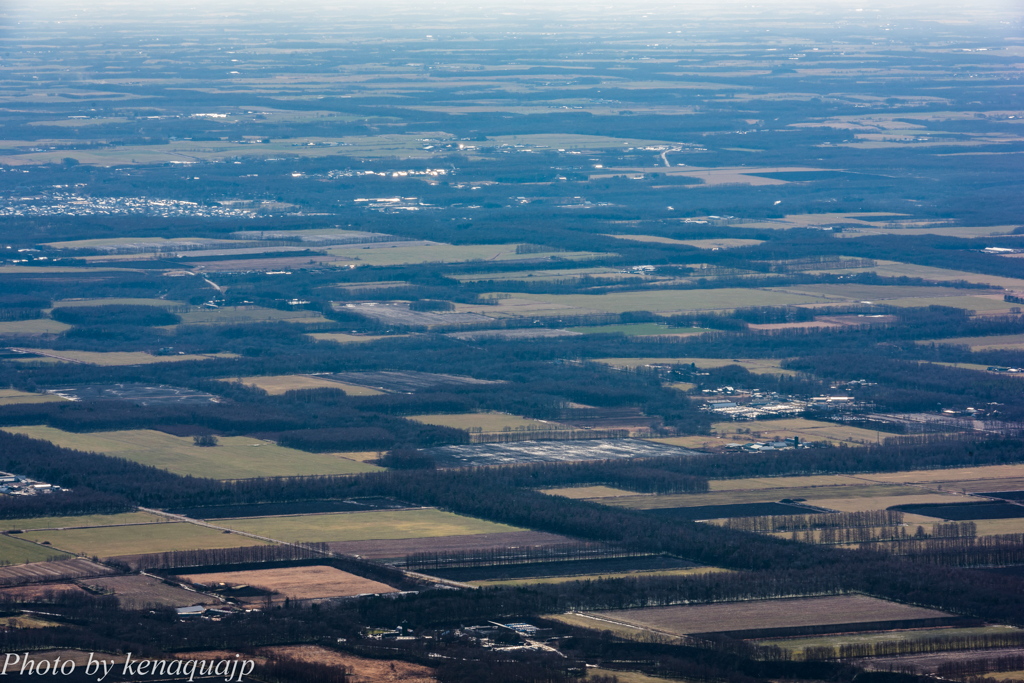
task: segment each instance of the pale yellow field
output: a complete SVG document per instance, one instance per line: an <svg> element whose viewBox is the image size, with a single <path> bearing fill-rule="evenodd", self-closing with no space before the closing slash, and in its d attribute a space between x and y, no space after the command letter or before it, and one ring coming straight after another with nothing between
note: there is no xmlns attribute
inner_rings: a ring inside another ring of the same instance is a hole
<svg viewBox="0 0 1024 683"><path fill-rule="evenodd" d="M713 491L704 493L668 494L659 495L637 494L595 499L599 502L611 506L635 509L654 509L725 505L779 501L785 499L812 498L835 503L831 509L843 509L839 506L849 506L859 510L875 510L897 504L919 502L912 499L928 494L915 487L887 484L867 484L860 486L840 486L830 487L798 486L774 489ZM852 499L850 505L839 502ZM898 501L885 503L890 498Z"/></svg>
<svg viewBox="0 0 1024 683"><path fill-rule="evenodd" d="M788 419L748 422L744 423L732 422L719 422L712 425L713 432L733 441L747 440L760 441L777 436L781 439L797 436L803 441L829 441L835 443L841 442L858 445L875 442L882 438L878 432L835 423L795 418ZM738 433L738 429L749 430L756 435Z"/></svg>
<svg viewBox="0 0 1024 683"><path fill-rule="evenodd" d="M563 425L557 423L541 421L503 413L493 412L479 413L452 414L440 415L412 415L408 419L431 425L444 426L467 430L478 428L485 432L501 432L506 426L512 430L525 429L529 428L539 430L566 429Z"/></svg>
<svg viewBox="0 0 1024 683"><path fill-rule="evenodd" d="M12 389L0 389L0 406L12 404L57 402L67 400L62 397L51 394L40 394L20 391Z"/></svg>
<svg viewBox="0 0 1024 683"><path fill-rule="evenodd" d="M6 427L6 431L25 434L33 438L44 439L64 447L97 452L116 457L120 457L180 474L219 479L238 479L281 476L304 476L326 474L352 474L378 470L373 466L350 460L335 454L311 453L280 447L273 443L246 437L218 437L219 445L212 447L198 447L187 437L179 437L153 430L137 430L87 433L73 433L43 426Z"/></svg>
<svg viewBox="0 0 1024 683"><path fill-rule="evenodd" d="M794 371L781 368L782 359L723 359L701 358L604 358L602 359L595 359L591 362L603 363L614 367L633 368L648 365L684 365L695 364L699 369L719 368L731 365L738 365L755 374L775 374L796 375Z"/></svg>
<svg viewBox="0 0 1024 683"><path fill-rule="evenodd" d="M976 296L940 297L930 298L923 297L919 298L909 298L886 300L884 304L900 307L924 307L932 305L943 306L981 312L1000 312L1007 311L1020 304L1014 304L1003 301L1001 296L983 296Z"/></svg>
<svg viewBox="0 0 1024 683"><path fill-rule="evenodd" d="M863 479L878 482L907 483L949 483L953 484L978 480L1001 480L1015 478L1024 478L1024 464L1010 464L931 470L917 470L904 472L863 474L857 476Z"/></svg>
<svg viewBox="0 0 1024 683"><path fill-rule="evenodd" d="M978 520L974 522L977 526L977 535L982 536L1024 533L1024 518L1010 519Z"/></svg>
<svg viewBox="0 0 1024 683"><path fill-rule="evenodd" d="M678 382L674 383L671 383L666 386L676 389L680 391L687 392L697 388L696 384L684 382Z"/></svg>
<svg viewBox="0 0 1024 683"><path fill-rule="evenodd" d="M218 525L287 542L332 542L374 540L388 540L514 532L522 529L432 509L424 509L245 518L241 519L218 520Z"/></svg>
<svg viewBox="0 0 1024 683"><path fill-rule="evenodd" d="M99 527L132 524L149 524L166 522L170 519L162 515L146 512L130 512L116 514L29 518L5 520L0 521L0 528L5 530L18 529L53 529Z"/></svg>
<svg viewBox="0 0 1024 683"><path fill-rule="evenodd" d="M544 294L514 295L512 299L501 300L497 306L459 306L456 310L469 310L491 315L503 313L503 307L512 312L561 315L569 311L593 311L613 313L622 313L630 311L650 311L658 313L667 313L702 310L720 310L756 306L775 306L818 303L824 301L821 297L760 289L725 288L719 289L662 290L629 292L616 292L600 295L578 294L566 295Z"/></svg>
<svg viewBox="0 0 1024 683"><path fill-rule="evenodd" d="M808 476L753 478L721 480L711 480L709 484L711 491L725 491L758 490L782 488L849 486L863 486L866 482L862 479L853 476L843 475L815 475Z"/></svg>
<svg viewBox="0 0 1024 683"><path fill-rule="evenodd" d="M291 390L321 388L328 388L339 389L348 395L361 396L379 395L383 392L366 387L359 386L332 381L315 375L282 375L278 376L247 377L232 379L224 379L220 381L237 382L262 389L271 395L281 395Z"/></svg>
<svg viewBox="0 0 1024 683"><path fill-rule="evenodd" d="M886 509L894 505L917 504L929 504L933 503L944 504L965 502L962 496L955 497L951 495L919 493L918 495L912 495L917 489L911 489L911 495L830 498L807 498L807 504L841 512L857 512Z"/></svg>
<svg viewBox="0 0 1024 683"><path fill-rule="evenodd" d="M569 487L542 489L540 491L547 494L573 499L597 499L639 495L635 492L606 486L583 486L579 487Z"/></svg>
<svg viewBox="0 0 1024 683"><path fill-rule="evenodd" d="M614 670L597 667L589 668L586 669L586 676L583 680L592 680L597 677L615 677L619 683L683 683L682 679L655 677L649 676L638 672Z"/></svg>
<svg viewBox="0 0 1024 683"><path fill-rule="evenodd" d="M48 542L55 548L78 554L103 557L164 552L180 550L226 548L267 544L263 541L236 534L227 534L217 530L186 523L161 524L27 532L21 538L39 543Z"/></svg>
<svg viewBox="0 0 1024 683"><path fill-rule="evenodd" d="M895 261L878 260L876 265L868 268L843 270L842 273L868 272L876 272L879 276L893 277L906 276L941 282L962 280L971 283L998 286L1011 290L1024 288L1024 278L1015 278L984 274L912 264Z"/></svg>
<svg viewBox="0 0 1024 683"><path fill-rule="evenodd" d="M408 335L375 336L369 335L355 335L340 333L315 333L308 335L319 341L326 341L340 343L372 342L380 339L405 337Z"/></svg>
<svg viewBox="0 0 1024 683"><path fill-rule="evenodd" d="M124 366L157 363L207 360L219 358L236 358L239 354L227 353L221 353L205 355L177 355L157 356L144 352L97 352L70 350L58 350L25 348L24 350L42 355L47 359L58 361L83 363L104 366ZM23 362L39 361L39 358L25 358Z"/></svg>
<svg viewBox="0 0 1024 683"><path fill-rule="evenodd" d="M925 340L915 342L924 345L936 344L943 345L967 345L973 351L1000 349L1024 349L1024 334L998 335L980 337L968 337Z"/></svg>

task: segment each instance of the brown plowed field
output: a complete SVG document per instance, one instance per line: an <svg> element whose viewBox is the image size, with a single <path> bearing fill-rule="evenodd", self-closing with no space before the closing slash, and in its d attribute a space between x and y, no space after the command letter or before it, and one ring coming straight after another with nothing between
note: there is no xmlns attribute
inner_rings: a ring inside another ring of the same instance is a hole
<svg viewBox="0 0 1024 683"><path fill-rule="evenodd" d="M123 609L144 609L156 606L183 607L199 604L220 604L215 599L177 587L168 585L153 577L142 575L119 576L85 580L82 584L113 592Z"/></svg>
<svg viewBox="0 0 1024 683"><path fill-rule="evenodd" d="M0 589L0 596L22 601L28 601L35 600L46 597L48 593L63 593L74 592L85 594L86 592L77 585L69 583L48 583L44 584L35 584L17 587Z"/></svg>
<svg viewBox="0 0 1024 683"><path fill-rule="evenodd" d="M940 611L894 603L863 595L847 595L824 597L772 600L760 600L702 605L692 605L595 612L595 627L599 627L601 618L680 636L695 633L853 623L895 620L926 619L950 616Z"/></svg>
<svg viewBox="0 0 1024 683"><path fill-rule="evenodd" d="M436 683L432 670L427 667L397 660L380 660L364 658L310 645L259 648L254 655L242 655L246 659L251 659L263 665L269 657L282 657L319 663L329 666L345 667L353 683ZM233 659L236 653L231 651L201 651L177 654L179 658L204 660Z"/></svg>
<svg viewBox="0 0 1024 683"><path fill-rule="evenodd" d="M85 558L74 558L74 559L49 562L39 562L7 567L0 567L0 586L7 586L82 577L97 576L113 574L115 570L105 566L97 564Z"/></svg>
<svg viewBox="0 0 1024 683"><path fill-rule="evenodd" d="M342 666L351 672L356 683L436 683L432 670L424 666L398 661L376 660L366 659L314 646L299 645L264 648L258 651L259 654L272 654L300 660L319 663L331 666Z"/></svg>
<svg viewBox="0 0 1024 683"><path fill-rule="evenodd" d="M415 539L332 542L328 544L332 552L374 559L395 558L403 558L407 555L420 552L442 552L485 549L500 547L540 547L574 542L571 538L548 533L527 531L490 534L482 534Z"/></svg>
<svg viewBox="0 0 1024 683"><path fill-rule="evenodd" d="M298 599L313 599L396 592L393 587L330 567L321 566L283 568L182 575L181 578L196 584L211 585L222 583L230 585L247 585L272 591L283 597ZM252 602L261 602L263 597L255 597Z"/></svg>

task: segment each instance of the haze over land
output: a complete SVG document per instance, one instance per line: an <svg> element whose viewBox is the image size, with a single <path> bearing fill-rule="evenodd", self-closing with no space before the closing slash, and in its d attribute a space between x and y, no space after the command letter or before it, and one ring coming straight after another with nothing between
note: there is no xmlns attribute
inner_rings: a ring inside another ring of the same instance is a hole
<svg viewBox="0 0 1024 683"><path fill-rule="evenodd" d="M253 662L252 681L635 682L674 680L919 683L1024 679L1024 460L1024 231L1022 198L1024 19L1018 3L516 3L130 3L6 2L0 9L0 472L2 652L85 663L90 652Z"/></svg>

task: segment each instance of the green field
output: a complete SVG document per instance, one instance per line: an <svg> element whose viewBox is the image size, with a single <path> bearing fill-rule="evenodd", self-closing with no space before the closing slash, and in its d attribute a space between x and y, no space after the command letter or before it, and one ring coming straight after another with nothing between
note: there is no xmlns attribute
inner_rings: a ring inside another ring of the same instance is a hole
<svg viewBox="0 0 1024 683"><path fill-rule="evenodd" d="M405 510L267 517L224 520L218 520L218 525L287 542L331 542L420 538L513 532L522 529L432 509Z"/></svg>
<svg viewBox="0 0 1024 683"><path fill-rule="evenodd" d="M215 309L203 308L179 314L182 324L234 324L260 322L276 322L280 321L304 323L326 323L330 321L317 312L304 310L285 311L258 307L240 306L242 307L224 307Z"/></svg>
<svg viewBox="0 0 1024 683"><path fill-rule="evenodd" d="M62 300L54 302L54 308L88 306L131 305L150 306L168 308L180 307L186 305L180 302L162 299L148 298L102 298L98 299L80 299Z"/></svg>
<svg viewBox="0 0 1024 683"><path fill-rule="evenodd" d="M38 543L49 542L53 547L73 553L104 557L176 551L176 550L209 549L262 545L266 542L235 534L225 533L217 530L186 523L169 523L164 524L27 532L22 537Z"/></svg>
<svg viewBox="0 0 1024 683"><path fill-rule="evenodd" d="M21 564L33 562L42 562L52 559L63 559L71 556L66 553L50 548L40 546L18 538L6 535L0 535L0 564Z"/></svg>
<svg viewBox="0 0 1024 683"><path fill-rule="evenodd" d="M0 520L0 529L11 530L81 528L136 524L160 523L168 521L167 517L147 512L131 512L105 515L101 514L74 516L25 518L21 519Z"/></svg>
<svg viewBox="0 0 1024 683"><path fill-rule="evenodd" d="M72 433L44 426L9 427L5 430L51 441L60 446L101 453L168 470L177 474L218 479L241 479L259 477L298 476L363 473L380 469L373 466L349 460L334 454L308 453L247 437L219 437L219 445L214 447L196 447L191 438L174 436L154 430L137 430L87 433Z"/></svg>
<svg viewBox="0 0 1024 683"><path fill-rule="evenodd" d="M702 328L681 328L669 327L665 324L651 323L639 323L635 324L626 324L590 327L573 327L566 329L584 334L612 334L619 333L629 336L684 336L698 334L709 331Z"/></svg>
<svg viewBox="0 0 1024 683"><path fill-rule="evenodd" d="M47 318L40 318L31 320L7 321L0 322L0 335L30 335L59 334L71 328L73 326Z"/></svg>

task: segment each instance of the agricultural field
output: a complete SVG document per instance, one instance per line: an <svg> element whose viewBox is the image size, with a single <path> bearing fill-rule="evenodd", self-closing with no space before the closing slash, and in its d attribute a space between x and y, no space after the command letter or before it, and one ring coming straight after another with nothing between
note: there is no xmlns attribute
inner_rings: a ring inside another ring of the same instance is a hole
<svg viewBox="0 0 1024 683"><path fill-rule="evenodd" d="M803 442L828 442L833 444L862 445L878 442L881 437L877 431L830 422L824 422L799 418L748 423L744 426L736 422L720 422L712 424L712 431L716 435L735 442L773 440L779 441L796 436Z"/></svg>
<svg viewBox="0 0 1024 683"><path fill-rule="evenodd" d="M278 376L268 376L246 377L220 380L228 382L239 382L245 385L261 389L272 395L280 395L292 390L322 388L331 388L343 391L346 395L361 396L380 395L382 392L369 388L335 381L320 375L280 375Z"/></svg>
<svg viewBox="0 0 1024 683"><path fill-rule="evenodd" d="M406 335L373 336L375 335L354 335L342 333L313 333L308 335L318 341L323 341L339 343L343 344L348 343L372 342L382 339L403 337Z"/></svg>
<svg viewBox="0 0 1024 683"><path fill-rule="evenodd" d="M219 520L219 526L287 542L335 542L408 539L515 532L522 530L511 526L489 522L429 508L410 510L361 512L231 519Z"/></svg>
<svg viewBox="0 0 1024 683"><path fill-rule="evenodd" d="M54 308L73 307L88 307L122 305L163 307L161 308L176 308L184 306L183 302L164 299L150 298L110 297L108 298L96 298L64 299L54 302Z"/></svg>
<svg viewBox="0 0 1024 683"><path fill-rule="evenodd" d="M777 646L791 652L795 657L801 657L808 647L833 647L838 648L843 645L873 644L891 641L921 640L936 638L962 636L966 637L1019 632L1017 628L1009 626L982 626L961 628L953 627L915 629L829 635L775 639L771 638L751 641L762 646Z"/></svg>
<svg viewBox="0 0 1024 683"><path fill-rule="evenodd" d="M180 522L166 524L122 526L25 532L21 537L36 543L49 543L52 547L72 553L103 557L108 557L167 552L171 551L227 548L267 544L266 542L241 535L227 533L213 529Z"/></svg>
<svg viewBox="0 0 1024 683"><path fill-rule="evenodd" d="M707 493L654 495L648 494L636 494L598 499L602 503L613 506L644 510L669 508L740 505L778 502L784 499L804 499L807 505L823 508L845 511L870 510L883 509L898 502L933 502L937 500L953 500L952 495L931 494L918 488L891 484L871 484L866 482L862 485L816 486L795 486L783 488L711 491ZM918 500L923 496L928 496L923 500Z"/></svg>
<svg viewBox="0 0 1024 683"><path fill-rule="evenodd" d="M0 535L0 563L14 565L38 562L46 562L50 560L67 558L72 556L67 553L32 543L14 536L6 535Z"/></svg>
<svg viewBox="0 0 1024 683"><path fill-rule="evenodd" d="M515 271L502 271L483 273L452 273L447 276L462 282L499 281L547 281L570 280L588 277L617 280L625 280L644 279L645 275L624 272L620 269L603 267L593 268L551 268Z"/></svg>
<svg viewBox="0 0 1024 683"><path fill-rule="evenodd" d="M34 336L45 335L54 335L62 333L72 328L72 326L58 321L47 318L40 318L38 319L7 321L0 321L0 335L30 335Z"/></svg>
<svg viewBox="0 0 1024 683"><path fill-rule="evenodd" d="M472 580L465 582L471 585L482 588L503 586L510 587L525 586L541 584L557 584L578 581L593 581L613 579L626 579L659 576L672 577L693 576L725 571L729 570L712 567L692 567L694 568L655 570L616 571L573 575L510 579Z"/></svg>
<svg viewBox="0 0 1024 683"><path fill-rule="evenodd" d="M516 244L504 245L454 245L431 242L410 246L385 243L369 245L352 245L328 248L328 254L353 258L358 265L377 266L390 266L411 264L434 263L440 264L473 261L499 261L532 260L539 258L554 258L578 261L601 257L605 255L593 252L564 252L556 251L537 253L516 254Z"/></svg>
<svg viewBox="0 0 1024 683"><path fill-rule="evenodd" d="M1002 349L1013 350L1024 350L1024 334L1011 334L1009 335L996 335L976 337L950 338L917 341L918 344L927 345L933 344L946 345L967 345L973 352Z"/></svg>
<svg viewBox="0 0 1024 683"><path fill-rule="evenodd" d="M11 389L0 389L0 406L4 405L34 403L58 402L66 400L62 397L51 394L43 394L27 392Z"/></svg>
<svg viewBox="0 0 1024 683"><path fill-rule="evenodd" d="M355 680L370 683L437 683L433 670L425 666L399 660L371 659L357 656L331 649L308 645L292 645L257 649L257 655L271 654L295 659L345 668Z"/></svg>
<svg viewBox="0 0 1024 683"><path fill-rule="evenodd" d="M554 495L576 500L596 500L604 498L608 498L624 496L634 496L639 495L634 492L602 485L596 485L592 486L587 486L541 489L540 491L549 495Z"/></svg>
<svg viewBox="0 0 1024 683"><path fill-rule="evenodd" d="M457 311L475 312L495 317L514 315L575 315L587 313L623 313L633 311L649 311L665 314L694 311L720 311L753 306L777 306L824 303L828 300L814 296L761 289L724 288L700 290L664 290L629 292L613 292L601 295L579 294L562 295L558 294L512 294L511 298L499 300L497 305L482 306L471 304L461 304L456 307Z"/></svg>
<svg viewBox="0 0 1024 683"><path fill-rule="evenodd" d="M635 324L626 324L590 327L576 327L566 328L570 331L585 334L614 334L619 333L629 336L685 336L703 333L709 331L701 328L683 328L669 327L665 324L651 323L639 323Z"/></svg>
<svg viewBox="0 0 1024 683"><path fill-rule="evenodd" d="M932 281L942 282L961 281L977 284L985 284L994 287L1000 287L1012 291L1024 288L1024 278L1009 277L934 267L902 262L882 260L876 260L876 265L861 269L846 269L842 271L835 271L841 274L863 272L874 272L880 276L897 277L917 277ZM819 272L829 272L827 269Z"/></svg>
<svg viewBox="0 0 1024 683"><path fill-rule="evenodd" d="M8 427L8 431L46 440L64 447L97 452L116 457L120 457L180 474L219 479L241 479L257 477L304 476L323 474L349 474L374 471L378 468L333 454L311 453L282 447L270 442L244 437L219 437L215 447L199 447L188 437L179 437L152 430L135 430L110 432L72 433L45 426Z"/></svg>
<svg viewBox="0 0 1024 683"><path fill-rule="evenodd" d="M573 541L567 537L543 532L527 531L510 531L512 532L482 533L477 534L433 537L426 536L419 538L332 542L329 545L332 552L357 556L366 559L403 562L407 555L425 552L454 552L463 551L467 552L512 547L543 547L563 545Z"/></svg>
<svg viewBox="0 0 1024 683"><path fill-rule="evenodd" d="M98 514L75 516L25 518L21 519L0 520L0 528L7 530L31 530L81 528L160 523L169 521L169 517L149 512L139 511L115 514Z"/></svg>
<svg viewBox="0 0 1024 683"><path fill-rule="evenodd" d="M796 375L794 371L783 369L781 365L783 361L779 359L731 359L709 358L600 358L593 361L619 368L633 368L650 365L688 365L692 364L701 369L709 369L725 367L731 365L737 365L755 374L767 374Z"/></svg>
<svg viewBox="0 0 1024 683"><path fill-rule="evenodd" d="M415 421L433 425L450 427L469 431L492 432L534 430L568 429L566 426L558 423L532 419L498 412L487 412L483 413L450 414L440 415L414 415L407 418Z"/></svg>
<svg viewBox="0 0 1024 683"><path fill-rule="evenodd" d="M863 595L842 595L829 597L746 601L720 604L675 606L593 612L581 615L593 619L591 628L599 628L603 620L613 621L635 629L679 637L696 633L723 632L767 628L778 628L937 618L949 616L945 613L935 610L899 604Z"/></svg>
<svg viewBox="0 0 1024 683"><path fill-rule="evenodd" d="M688 245L701 249L713 250L752 246L763 244L765 240L740 238L704 239L693 239L685 240L649 235L608 235L618 239L649 243L672 244Z"/></svg>
<svg viewBox="0 0 1024 683"><path fill-rule="evenodd" d="M227 325L231 324L279 322L308 323L328 323L329 321L317 312L304 310L281 310L248 306L233 306L214 309L207 308L199 309L179 314L181 324L190 325Z"/></svg>
<svg viewBox="0 0 1024 683"><path fill-rule="evenodd" d="M183 607L198 604L219 604L218 600L177 587L168 585L156 577L147 575L130 575L93 578L84 580L83 583L92 589L100 592L113 594L117 599L122 609L138 610L165 607Z"/></svg>
<svg viewBox="0 0 1024 683"><path fill-rule="evenodd" d="M155 355L144 352L96 352L72 350L61 350L57 351L46 349L24 348L24 351L42 356L42 358L29 358L21 359L22 362L33 362L48 361L80 363L104 366L122 366L141 365L158 363L209 360L220 358L236 358L238 354L222 353L203 355L186 354L182 355Z"/></svg>
<svg viewBox="0 0 1024 683"><path fill-rule="evenodd" d="M327 566L310 566L230 572L187 574L177 577L193 584L212 587L218 584L237 585L247 585L277 593L282 601L285 597L302 600L342 597L364 594L376 594L397 592L393 587Z"/></svg>

